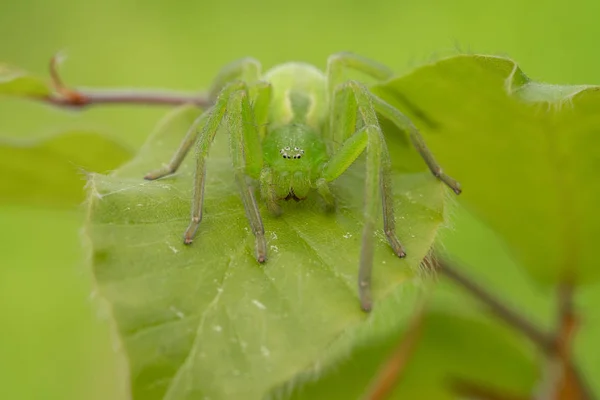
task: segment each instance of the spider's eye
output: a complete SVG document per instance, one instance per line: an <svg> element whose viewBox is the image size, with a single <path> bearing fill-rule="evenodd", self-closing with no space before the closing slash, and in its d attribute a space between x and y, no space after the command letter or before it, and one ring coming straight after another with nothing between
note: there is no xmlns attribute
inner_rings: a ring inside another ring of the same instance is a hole
<svg viewBox="0 0 600 400"><path fill-rule="evenodd" d="M296 146L292 149L289 145L285 147L280 149L280 153L284 159L300 159L304 153L304 150Z"/></svg>

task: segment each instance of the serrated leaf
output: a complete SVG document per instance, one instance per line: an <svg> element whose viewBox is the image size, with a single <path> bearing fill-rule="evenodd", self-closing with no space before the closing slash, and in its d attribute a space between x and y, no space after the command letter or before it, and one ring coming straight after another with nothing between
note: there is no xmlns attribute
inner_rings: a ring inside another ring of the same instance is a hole
<svg viewBox="0 0 600 400"><path fill-rule="evenodd" d="M273 387L292 381L297 374L315 364L326 365L334 356L395 329L409 317L416 292L414 271L429 250L444 219L447 189L428 173L395 174L393 178L399 236L404 242L409 256L402 261L393 255L382 232L378 234L375 256L374 281L375 309L369 316L359 308L356 284L360 245L363 174L360 162L343 176L333 188L339 204L335 213L326 214L315 195L300 203L285 203L282 218L271 217L261 202L270 258L261 266L254 260L254 243L233 178L226 135L219 133L211 150L208 166L204 218L193 246L182 245L182 234L188 223L192 184L192 156L175 176L152 182L142 181L143 174L168 160L197 113L193 108L182 108L164 121L134 161L110 176L94 175L90 181L90 218L87 229L92 244L92 267L99 293L111 305L125 353L129 359L133 399L260 399ZM404 149L390 148L393 156L402 157Z"/></svg>
<svg viewBox="0 0 600 400"><path fill-rule="evenodd" d="M45 97L51 94L51 89L45 81L22 71L2 65L0 65L0 95L7 95L33 97Z"/></svg>
<svg viewBox="0 0 600 400"><path fill-rule="evenodd" d="M71 206L81 204L85 197L84 187L86 182L85 174L89 172L104 172L114 169L132 157L132 151L111 139L96 133L75 131L58 134L41 140L31 141L0 139L0 203L29 204L52 206Z"/></svg>
<svg viewBox="0 0 600 400"><path fill-rule="evenodd" d="M596 175L600 168L600 89L595 86L554 86L533 82L510 60L498 57L460 56L422 67L410 74L373 88L381 97L405 111L423 131L427 141L445 169L461 182L465 190L461 200L478 214L498 232L511 247L512 252L537 280L554 283L571 273L579 283L599 280L600 270L597 266L597 239L600 235L600 214L596 209L600 201L600 181Z"/></svg>

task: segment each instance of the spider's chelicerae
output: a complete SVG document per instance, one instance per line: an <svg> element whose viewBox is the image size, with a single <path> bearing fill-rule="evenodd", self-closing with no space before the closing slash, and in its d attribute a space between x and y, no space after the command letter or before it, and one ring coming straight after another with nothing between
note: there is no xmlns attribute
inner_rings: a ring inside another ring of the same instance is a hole
<svg viewBox="0 0 600 400"><path fill-rule="evenodd" d="M184 242L190 245L201 221L205 179L205 163L211 143L223 120L231 134L230 151L236 179L249 223L255 236L256 260L261 263L267 259L267 248L264 233L264 227L250 179L259 182L261 195L272 213L280 214L279 200L303 200L311 190L315 189L329 206L333 207L334 199L328 185L342 174L366 150L364 217L358 287L362 310L369 311L372 305L370 286L373 260L374 230L381 203L383 214L383 229L394 252L400 258L406 254L396 235L390 174L391 168L387 146L377 118L378 112L410 135L412 142L434 175L459 194L461 190L458 182L443 173L413 123L398 110L370 92L365 85L353 80L344 80L344 69L353 69L381 81L391 78L392 72L383 65L350 53L340 53L329 57L325 73L311 65L294 62L279 65L262 74L259 62L248 58L233 63L224 68L217 77L210 93L215 104L196 119L179 148L168 165L147 174L144 179L153 180L175 172L194 142L198 147L190 224L184 234Z"/></svg>

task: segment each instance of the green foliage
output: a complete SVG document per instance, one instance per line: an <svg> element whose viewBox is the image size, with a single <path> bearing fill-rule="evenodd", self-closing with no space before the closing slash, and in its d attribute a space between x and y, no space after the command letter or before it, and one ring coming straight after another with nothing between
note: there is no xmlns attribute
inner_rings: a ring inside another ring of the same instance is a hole
<svg viewBox="0 0 600 400"><path fill-rule="evenodd" d="M207 88L216 71L227 62L243 56L254 56L268 66L291 60L304 60L322 67L328 54L345 49L377 59L401 74L441 56L466 51L509 54L533 77L549 82L572 83L600 83L600 53L595 51L600 33L599 1L549 2L544 0L488 2L465 0L455 2L382 0L374 2L325 2L321 0L246 2L223 0L209 6L203 1L145 2L143 7L124 1L31 0L10 2L0 14L2 36L1 59L45 77L48 57L60 49L67 49L71 58L63 70L68 84L98 87L157 87L197 90ZM0 333L0 372L3 378L0 393L2 399L104 400L117 398L113 390L127 391L127 385L118 386L125 376L113 367L114 352L88 298L91 292L80 268L85 259L80 249L81 208L67 210L27 205L16 206L0 202ZM465 271L534 321L543 321L548 329L556 324L550 286L540 286L506 253L509 246L462 208L452 214L452 230L443 239L444 249L464 261ZM138 149L164 111L161 107L103 106L85 108L80 112L64 112L48 106L0 95L0 137L21 139L50 131L96 130L106 132ZM600 394L600 319L596 317L600 304L600 285L579 288L577 301L582 318L581 332L577 336L577 352L587 359L581 364L596 392ZM465 301L448 303L453 312L466 311L480 316L482 307L442 277L435 290L445 289L445 296ZM437 324L439 346L455 338L443 334L453 326ZM462 346L455 351L469 353L470 331L461 332ZM486 382L504 382L499 376L490 376ZM354 376L330 383L353 383ZM468 200L472 186L458 200ZM6 169L1 169L0 181L8 177ZM509 187L491 186L496 193ZM423 380L427 380L428 368L422 368ZM447 362L438 358L433 367ZM14 190L29 190L24 184ZM435 134L426 138L432 144ZM423 166L415 156L416 166Z"/></svg>
<svg viewBox="0 0 600 400"><path fill-rule="evenodd" d="M0 371L3 377L0 387L0 399L41 400L83 399L88 400L125 400L120 385L125 379L113 375L114 359L107 327L100 323L95 305L90 300L91 287L88 277L82 274L81 264L84 254L81 244L82 213L77 210L1 203L0 208L0 240L1 245L0 280ZM7 175L2 171L3 178Z"/></svg>
<svg viewBox="0 0 600 400"><path fill-rule="evenodd" d="M393 179L400 237L404 242L409 256L402 260L393 255L383 233L379 231L374 264L374 284L375 310L370 316L360 310L356 286L360 244L363 172L360 164L354 167L334 185L339 205L335 213L327 214L315 196L302 203L287 202L281 218L270 217L265 206L261 205L268 240L269 258L263 266L254 259L254 241L233 179L226 134L218 134L211 151L207 170L206 212L193 246L182 245L182 234L188 224L192 182L190 157L176 176L152 182L142 181L143 174L168 158L198 111L192 108L183 108L169 116L149 140L135 160L111 176L93 175L90 182L90 218L88 230L92 245L92 266L99 292L111 305L123 345L130 362L134 398L145 399L216 398L259 398L273 387L289 381L308 367L317 369L361 344L397 331L411 311L419 280L413 273L429 250L444 219L446 188L429 173L395 174ZM406 148L398 147L390 150L393 156L401 157Z"/></svg>
<svg viewBox="0 0 600 400"><path fill-rule="evenodd" d="M600 236L600 214L595 210L600 201L600 180L595 178L599 169L600 143L600 90L594 86L554 86L531 82L511 60L496 57L462 56L441 61L419 69L407 75L373 89L384 98L406 112L425 133L428 143L444 167L461 181L465 190L462 200L496 230L510 246L515 257L540 281L554 283L570 273L581 283L596 281L600 276L600 270L597 266L596 238Z"/></svg>
<svg viewBox="0 0 600 400"><path fill-rule="evenodd" d="M422 335L399 384L388 399L425 399L448 400L457 399L453 389L458 381L483 382L493 382L493 387L511 393L528 393L534 384L537 374L533 356L505 327L480 317L468 316L459 311L456 302L437 301L426 317ZM317 379L312 372L302 374L294 386L287 385L277 389L274 398L308 399L359 399L367 390L373 375L387 359L403 337L401 328L375 340L356 347L338 363L324 367Z"/></svg>
<svg viewBox="0 0 600 400"><path fill-rule="evenodd" d="M28 97L45 97L49 95L51 91L47 83L39 78L32 76L22 71L11 68L6 66L0 65L0 95L8 95Z"/></svg>
<svg viewBox="0 0 600 400"><path fill-rule="evenodd" d="M97 133L74 131L55 135L45 139L34 141L12 140L0 140L0 169L2 176L0 183L0 203L25 204L51 206L72 206L82 203L84 196L85 174L89 172L104 172L115 168L132 157L131 151L116 142Z"/></svg>

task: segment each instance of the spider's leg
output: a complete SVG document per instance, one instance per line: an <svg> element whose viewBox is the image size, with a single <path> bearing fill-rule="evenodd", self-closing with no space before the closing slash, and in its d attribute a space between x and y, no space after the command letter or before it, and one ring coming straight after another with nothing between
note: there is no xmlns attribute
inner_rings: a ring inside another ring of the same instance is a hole
<svg viewBox="0 0 600 400"><path fill-rule="evenodd" d="M407 131L412 142L415 147L428 166L432 173L449 187L457 194L461 193L461 186L455 179L445 174L429 149L419 131L410 120L410 119L397 109L380 98L370 93L375 110L387 118L403 131Z"/></svg>
<svg viewBox="0 0 600 400"><path fill-rule="evenodd" d="M194 181L190 223L184 234L184 244L191 244L202 218L202 210L204 195L205 171L205 164L209 149L225 115L230 95L237 90L239 90L246 85L238 81L227 85L223 90L217 99L215 104L208 113L207 117L202 120L201 132L196 145L196 166L194 174Z"/></svg>
<svg viewBox="0 0 600 400"><path fill-rule="evenodd" d="M214 104L221 89L228 84L238 79L241 79L247 82L254 82L260 80L261 66L257 60L250 58L245 58L234 62L224 67L219 73L215 79L209 91L209 97ZM189 150L196 141L199 133L197 127L205 123L206 118L209 116L207 111L194 121L180 145L168 164L161 168L148 173L144 178L148 180L154 180L176 172L183 161ZM270 90L269 84L263 82L262 85L255 85L254 93L255 103L262 105L256 110L268 109ZM259 122L268 118L265 111L261 111L261 119L256 120Z"/></svg>
<svg viewBox="0 0 600 400"><path fill-rule="evenodd" d="M229 107L227 120L230 133L230 149L235 177L240 191L245 211L252 230L255 236L255 249L257 262L264 262L266 258L266 243L264 235L264 227L253 190L247 180L248 178L245 171L249 169L254 170L262 168L262 153L260 152L250 161L248 157L250 149L248 143L256 143L260 145L258 132L255 125L253 111L250 104L248 91L245 89L234 92L229 99ZM249 166L249 162L256 164Z"/></svg>
<svg viewBox="0 0 600 400"><path fill-rule="evenodd" d="M192 123L180 145L171 159L168 164L156 170L150 172L145 175L143 179L150 180L154 180L176 172L180 166L192 145L196 142L199 132L197 128L205 123L210 111L205 111Z"/></svg>
<svg viewBox="0 0 600 400"><path fill-rule="evenodd" d="M379 201L382 201L384 230L392 248L399 257L405 257L404 250L395 233L395 225L391 184L391 166L386 144L375 113L368 90L358 82L349 81L338 89L341 98L349 93L353 95L356 106L345 109L347 114L358 113L364 125L347 139L324 167L322 178L329 182L334 180L347 170L363 151L367 150L366 163L364 217L365 218L362 235L361 255L359 269L359 293L362 309L368 312L371 308L371 273L373 261L374 243L373 235L379 211ZM352 103L342 102L334 105L334 107L342 107Z"/></svg>
<svg viewBox="0 0 600 400"><path fill-rule="evenodd" d="M349 69L358 71L374 78L379 81L390 79L393 75L393 71L386 66L380 63L362 56L348 52L342 52L331 55L328 59L327 66L328 90L330 96L334 94L336 88L346 80L344 77L344 69Z"/></svg>
<svg viewBox="0 0 600 400"><path fill-rule="evenodd" d="M245 82L254 82L260 79L261 71L261 66L260 62L253 58L248 57L233 62L222 68L214 80L209 91L209 99L214 101L218 96L221 90L229 83L236 80L241 80Z"/></svg>

